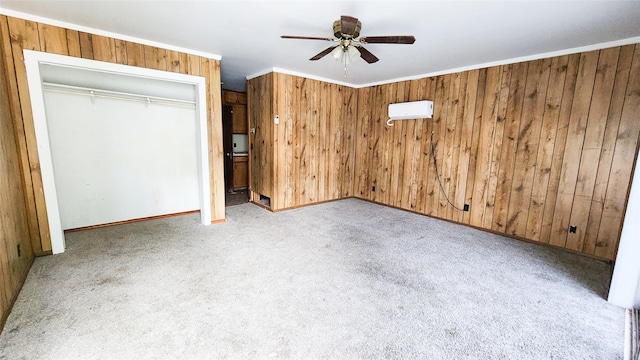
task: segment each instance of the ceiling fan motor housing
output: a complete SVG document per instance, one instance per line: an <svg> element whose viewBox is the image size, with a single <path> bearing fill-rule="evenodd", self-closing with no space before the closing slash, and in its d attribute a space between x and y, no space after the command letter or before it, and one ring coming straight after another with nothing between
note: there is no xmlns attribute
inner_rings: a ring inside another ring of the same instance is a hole
<svg viewBox="0 0 640 360"><path fill-rule="evenodd" d="M333 26L334 35L336 38L343 39L353 39L357 38L360 34L361 27L361 23L360 21L356 19L355 29L352 34L344 33L342 31L341 20L338 20L334 21Z"/></svg>

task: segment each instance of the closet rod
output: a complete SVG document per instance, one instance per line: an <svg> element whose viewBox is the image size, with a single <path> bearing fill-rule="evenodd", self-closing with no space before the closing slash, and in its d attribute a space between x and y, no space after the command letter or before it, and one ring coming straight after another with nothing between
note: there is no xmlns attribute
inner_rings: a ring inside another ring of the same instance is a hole
<svg viewBox="0 0 640 360"><path fill-rule="evenodd" d="M160 97L147 95L123 92L114 91L99 89L53 83L43 82L45 89L57 91L59 89L69 90L77 92L88 92L89 97L90 95L101 96L98 94L103 94L115 96L122 98L126 97L144 100L146 102L154 101L168 103L176 103L186 105L195 105L196 101L183 100Z"/></svg>

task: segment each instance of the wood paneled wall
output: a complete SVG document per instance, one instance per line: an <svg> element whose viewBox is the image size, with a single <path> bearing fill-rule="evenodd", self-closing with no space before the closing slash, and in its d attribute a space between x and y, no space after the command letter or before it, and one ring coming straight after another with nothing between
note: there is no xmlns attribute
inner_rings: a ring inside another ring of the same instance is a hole
<svg viewBox="0 0 640 360"><path fill-rule="evenodd" d="M358 89L358 102L355 183L354 193L358 197L524 239L550 244L607 259L615 258L640 131L640 44L569 55ZM388 103L414 100L434 100L434 119L396 121L393 127L386 126ZM456 206L470 205L470 212L455 211L440 191L430 150L430 138L432 133L436 151L436 162L444 190ZM576 233L569 233L569 226L576 226Z"/></svg>
<svg viewBox="0 0 640 360"><path fill-rule="evenodd" d="M271 73L248 81L251 110L251 127L256 127L256 135L251 137L254 148L252 154L252 190L271 197L271 210L278 210L352 196L355 164L354 148L355 140L355 118L357 106L357 89L280 73ZM274 115L279 115L279 124L274 124Z"/></svg>
<svg viewBox="0 0 640 360"><path fill-rule="evenodd" d="M17 149L15 129L10 111L8 90L4 72L0 67L0 331L2 330L10 309L25 279L33 259L24 192L24 186L20 159ZM0 65L4 68L4 49L0 47Z"/></svg>
<svg viewBox="0 0 640 360"><path fill-rule="evenodd" d="M210 173L212 197L211 204L213 221L222 221L225 217L223 164L220 65L219 61L193 55L53 26L1 15L0 20L0 43L3 49L3 61L13 119L18 133L17 144L20 157L20 166L25 175L27 209L33 249L36 254L43 254L51 251L51 246L37 150L23 55L23 50L27 49L114 63L201 76L206 79Z"/></svg>
<svg viewBox="0 0 640 360"><path fill-rule="evenodd" d="M273 199L274 186L272 181L274 168L273 157L274 147L273 142L274 136L273 131L274 73L270 73L248 81L248 92L249 114L251 131L250 138L250 190Z"/></svg>
<svg viewBox="0 0 640 360"><path fill-rule="evenodd" d="M348 197L352 195L353 187L355 128L355 117L357 106L357 91L352 88L280 73L275 73L274 77L275 83L275 113L279 115L280 123L274 126L274 163L275 205L277 209L287 208Z"/></svg>

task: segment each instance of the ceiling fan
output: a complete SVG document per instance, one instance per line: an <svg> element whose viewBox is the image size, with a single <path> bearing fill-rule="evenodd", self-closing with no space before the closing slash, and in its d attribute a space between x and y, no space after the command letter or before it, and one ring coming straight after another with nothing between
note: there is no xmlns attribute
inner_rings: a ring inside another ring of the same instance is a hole
<svg viewBox="0 0 640 360"><path fill-rule="evenodd" d="M282 35L281 38L288 39L323 40L325 41L338 42L337 45L329 47L311 58L312 61L318 60L331 53L335 60L345 64L345 77L346 75L346 65L359 56L360 56L368 63L374 63L380 60L376 56L362 46L362 44L412 44L416 41L414 36L366 36L360 37L361 23L357 18L344 15L339 20L333 21L334 38Z"/></svg>

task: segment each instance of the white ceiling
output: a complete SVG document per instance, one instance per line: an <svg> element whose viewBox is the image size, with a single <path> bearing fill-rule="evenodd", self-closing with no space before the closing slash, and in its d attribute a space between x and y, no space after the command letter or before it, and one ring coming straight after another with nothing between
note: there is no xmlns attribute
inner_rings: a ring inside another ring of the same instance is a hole
<svg viewBox="0 0 640 360"><path fill-rule="evenodd" d="M222 80L226 89L244 90L246 77L273 69L358 87L364 85L445 72L452 70L540 57L544 54L574 52L575 48L596 48L640 41L640 1L332 1L36 1L1 0L0 12L13 16L29 14L67 23L63 26L80 29L84 27L203 53L221 55ZM361 35L414 35L417 41L412 45L369 44L365 46L381 60L374 64L368 64L360 59L348 66L348 78L343 78L343 67L330 56L314 62L307 60L333 43L321 41L280 39L280 34L333 37L332 23L342 15L356 16L362 23Z"/></svg>

